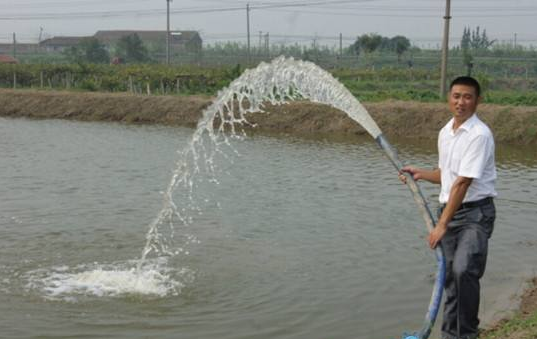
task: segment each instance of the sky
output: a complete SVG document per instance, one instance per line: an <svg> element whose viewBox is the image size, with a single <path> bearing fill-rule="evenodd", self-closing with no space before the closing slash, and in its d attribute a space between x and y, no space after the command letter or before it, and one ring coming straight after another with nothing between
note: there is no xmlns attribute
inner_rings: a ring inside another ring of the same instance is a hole
<svg viewBox="0 0 537 339"><path fill-rule="evenodd" d="M442 38L446 0L249 0L173 0L170 4L170 25L172 30L199 30L205 45L230 40L247 42L246 5L250 6L250 22L251 42L253 46L259 44L261 35L269 34L270 43L338 45L342 33L344 46L351 44L360 34L375 33L389 37L403 35L409 38L416 46L434 48L439 46ZM34 42L54 36L91 36L98 30L166 30L166 0L0 0L0 43L12 43L14 32L18 42ZM486 29L488 37L502 43L530 45L537 46L537 0L451 0L450 46L458 45L465 27Z"/></svg>

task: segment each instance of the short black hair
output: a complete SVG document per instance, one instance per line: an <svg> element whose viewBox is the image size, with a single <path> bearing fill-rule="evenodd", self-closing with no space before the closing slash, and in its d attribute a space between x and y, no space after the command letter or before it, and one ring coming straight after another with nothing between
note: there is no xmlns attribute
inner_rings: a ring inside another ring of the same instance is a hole
<svg viewBox="0 0 537 339"><path fill-rule="evenodd" d="M455 85L464 85L469 86L474 88L478 98L481 94L481 88L479 83L475 78L468 76L461 76L456 78L451 82L449 89L450 87L450 91Z"/></svg>

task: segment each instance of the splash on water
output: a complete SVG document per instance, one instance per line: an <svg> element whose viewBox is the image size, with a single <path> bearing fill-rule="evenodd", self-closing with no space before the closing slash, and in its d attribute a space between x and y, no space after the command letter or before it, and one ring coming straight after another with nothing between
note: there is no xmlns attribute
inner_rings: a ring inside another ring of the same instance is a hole
<svg viewBox="0 0 537 339"><path fill-rule="evenodd" d="M161 297L178 295L187 282L193 279L193 272L187 269L174 270L170 268L165 258L159 258L154 260L148 260L142 271L136 271L137 262L133 261L123 263L80 265L75 267L61 266L45 269L39 269L28 272L24 276L27 290L37 290L49 300L77 301L82 298L93 297L126 297L130 296Z"/></svg>
<svg viewBox="0 0 537 339"><path fill-rule="evenodd" d="M171 242L174 237L174 224L189 225L196 213L200 213L200 205L195 198L196 186L205 181L218 184L215 163L217 157L233 162L233 154L237 153L231 143L232 139L241 139L244 135L244 126L254 126L247 119L247 113L263 112L264 104L280 105L292 100L307 100L332 106L346 113L361 125L375 138L382 133L365 109L351 93L329 73L310 62L298 61L291 58L279 57L268 63L262 63L254 69L247 70L226 88L219 92L216 98L209 107L205 109L192 138L187 147L182 151L167 189L164 193L164 201L162 209L150 225L139 265L143 265L145 259L152 251L156 254L175 255ZM181 199L174 199L175 194L181 194ZM170 236L165 236L164 228L169 232Z"/></svg>

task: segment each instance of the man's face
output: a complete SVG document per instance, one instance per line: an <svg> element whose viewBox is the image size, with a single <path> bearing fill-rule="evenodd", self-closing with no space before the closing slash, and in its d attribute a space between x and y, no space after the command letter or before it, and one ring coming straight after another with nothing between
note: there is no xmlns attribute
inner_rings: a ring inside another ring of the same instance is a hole
<svg viewBox="0 0 537 339"><path fill-rule="evenodd" d="M448 100L449 104L449 108L451 112L456 119L460 121L464 121L468 119L475 111L482 97L478 97L476 91L473 87L465 85L454 85L450 91Z"/></svg>

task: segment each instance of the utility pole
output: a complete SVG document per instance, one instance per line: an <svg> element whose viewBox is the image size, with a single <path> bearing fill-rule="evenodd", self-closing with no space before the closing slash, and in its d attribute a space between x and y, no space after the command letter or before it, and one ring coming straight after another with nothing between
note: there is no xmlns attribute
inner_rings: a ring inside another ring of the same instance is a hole
<svg viewBox="0 0 537 339"><path fill-rule="evenodd" d="M340 33L339 36L339 49L340 59L343 55L342 40L342 33Z"/></svg>
<svg viewBox="0 0 537 339"><path fill-rule="evenodd" d="M13 32L13 58L17 59L16 58L16 43L17 45L16 38L16 34L17 33Z"/></svg>
<svg viewBox="0 0 537 339"><path fill-rule="evenodd" d="M249 19L250 9L249 4L248 2L246 6L247 22L247 60L249 65L251 62L250 42L250 17Z"/></svg>
<svg viewBox="0 0 537 339"><path fill-rule="evenodd" d="M267 57L270 58L270 53L269 36L269 32L267 32L265 36L265 48Z"/></svg>
<svg viewBox="0 0 537 339"><path fill-rule="evenodd" d="M517 33L514 33L514 47L516 50L517 44Z"/></svg>
<svg viewBox="0 0 537 339"><path fill-rule="evenodd" d="M166 64L169 65L170 63L170 2L173 0L166 0L167 6L167 20L166 39Z"/></svg>
<svg viewBox="0 0 537 339"><path fill-rule="evenodd" d="M448 47L449 37L449 25L451 17L450 14L450 0L446 0L446 6L444 20L444 31L442 51L441 73L440 94L440 98L444 98L446 94L446 88L447 66L448 53L449 45Z"/></svg>

